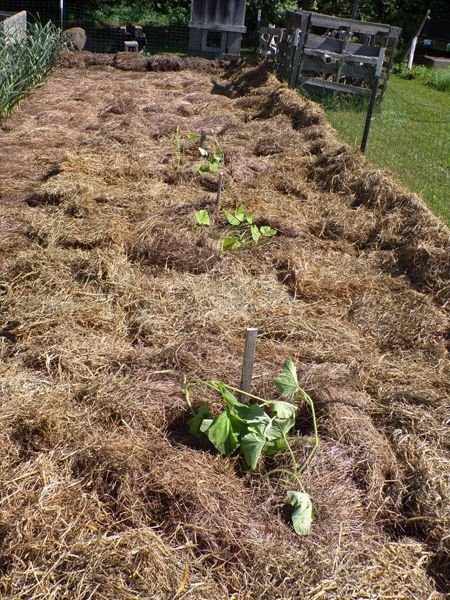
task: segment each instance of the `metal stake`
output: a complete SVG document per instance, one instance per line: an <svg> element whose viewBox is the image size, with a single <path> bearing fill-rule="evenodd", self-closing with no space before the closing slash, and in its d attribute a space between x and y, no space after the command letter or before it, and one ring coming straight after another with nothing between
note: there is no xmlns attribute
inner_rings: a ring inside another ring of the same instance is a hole
<svg viewBox="0 0 450 600"><path fill-rule="evenodd" d="M257 335L257 328L247 328L246 333L244 353L240 389L242 390L241 401L247 403L249 399L247 394L251 392L253 368Z"/></svg>

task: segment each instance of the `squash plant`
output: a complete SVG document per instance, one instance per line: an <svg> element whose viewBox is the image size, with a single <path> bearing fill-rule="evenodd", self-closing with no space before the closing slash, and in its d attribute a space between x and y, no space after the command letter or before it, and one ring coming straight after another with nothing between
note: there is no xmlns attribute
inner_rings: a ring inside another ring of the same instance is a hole
<svg viewBox="0 0 450 600"><path fill-rule="evenodd" d="M299 476L311 459L318 446L318 433L313 401L299 386L295 366L289 359L284 364L280 373L274 382L282 397L294 400L296 404L283 400L269 401L250 394L245 394L256 402L252 404L245 404L239 401L233 392L243 393L238 389L219 381L212 380L206 381L195 379L185 384L185 395L193 416L188 422L189 430L193 436L205 435L213 446L222 454L228 456L239 451L247 468L252 471L256 469L258 462L262 456L272 456L283 451L288 451L292 461L292 470L278 469L271 471L268 475L278 472L295 481L301 491L288 491L288 500L293 507L292 519L294 530L300 535L308 535L312 520L312 505L310 497L305 491ZM297 403L305 401L311 410L314 432L312 447L305 462L299 467L289 443L287 435L295 423ZM194 411L190 399L190 388L193 384L204 386L219 394L224 405L224 410L214 417L210 415L208 405L202 404Z"/></svg>

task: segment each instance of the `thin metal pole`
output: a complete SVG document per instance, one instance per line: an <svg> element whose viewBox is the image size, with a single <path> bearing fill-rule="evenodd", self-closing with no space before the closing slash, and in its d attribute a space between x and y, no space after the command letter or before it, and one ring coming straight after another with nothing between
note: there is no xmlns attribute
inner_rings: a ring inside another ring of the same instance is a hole
<svg viewBox="0 0 450 600"><path fill-rule="evenodd" d="M352 19L356 19L357 14L359 7L360 0L354 0L352 9L351 18Z"/></svg>
<svg viewBox="0 0 450 600"><path fill-rule="evenodd" d="M365 153L371 124L378 88L380 76L376 76L374 81L366 118L365 126L360 148L361 152Z"/></svg>
<svg viewBox="0 0 450 600"><path fill-rule="evenodd" d="M64 0L60 0L60 28L62 32L64 29Z"/></svg>
<svg viewBox="0 0 450 600"><path fill-rule="evenodd" d="M205 147L206 137L206 131L202 129L200 133L199 146L200 148L204 148Z"/></svg>
<svg viewBox="0 0 450 600"><path fill-rule="evenodd" d="M242 402L248 402L247 394L251 392L253 369L257 335L257 328L247 328L246 333L244 353L240 389L242 390L241 399Z"/></svg>

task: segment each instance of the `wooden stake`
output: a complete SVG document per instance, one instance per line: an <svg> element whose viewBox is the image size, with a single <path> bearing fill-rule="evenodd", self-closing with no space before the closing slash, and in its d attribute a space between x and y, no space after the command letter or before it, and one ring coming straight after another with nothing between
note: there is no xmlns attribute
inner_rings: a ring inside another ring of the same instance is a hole
<svg viewBox="0 0 450 600"><path fill-rule="evenodd" d="M202 148L206 147L205 146L206 138L206 131L202 129L200 133L199 147Z"/></svg>
<svg viewBox="0 0 450 600"><path fill-rule="evenodd" d="M218 216L220 211L221 199L221 195L223 184L223 176L224 178L223 172L220 172L219 177L217 193L216 198L216 209L215 207L216 216Z"/></svg>
<svg viewBox="0 0 450 600"><path fill-rule="evenodd" d="M241 401L247 403L249 399L247 394L251 392L253 369L257 335L257 328L247 328L246 333L244 353L243 359L241 380L240 389L242 390Z"/></svg>

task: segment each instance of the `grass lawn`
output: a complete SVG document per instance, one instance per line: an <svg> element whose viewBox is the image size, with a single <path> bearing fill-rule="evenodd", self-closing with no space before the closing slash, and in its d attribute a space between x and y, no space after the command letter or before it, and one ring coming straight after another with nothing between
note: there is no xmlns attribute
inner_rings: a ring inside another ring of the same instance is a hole
<svg viewBox="0 0 450 600"><path fill-rule="evenodd" d="M432 211L450 226L450 93L432 89L417 80L408 80L392 75L389 83L389 87L381 107L376 110L373 120L367 148L367 156L374 165L390 169L398 180L409 189L422 195ZM359 146L361 140L365 118L365 107L358 107L339 99L324 102L324 107L331 123L345 142Z"/></svg>

